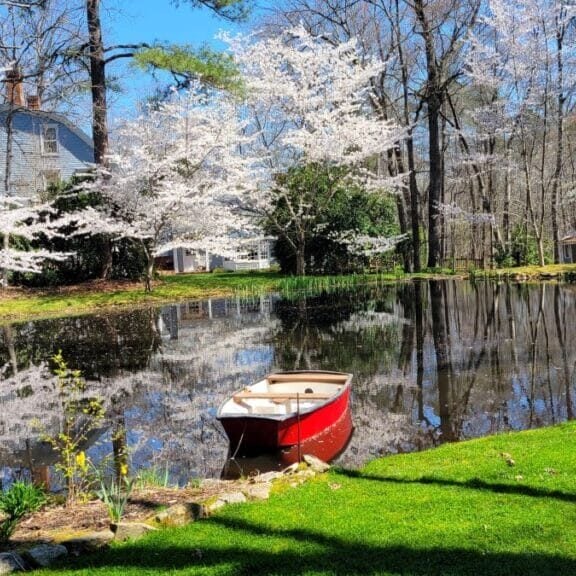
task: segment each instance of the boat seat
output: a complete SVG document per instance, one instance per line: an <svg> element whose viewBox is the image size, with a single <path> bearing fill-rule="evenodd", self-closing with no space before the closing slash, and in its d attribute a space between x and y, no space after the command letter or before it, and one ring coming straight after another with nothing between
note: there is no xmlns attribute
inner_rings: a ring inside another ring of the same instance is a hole
<svg viewBox="0 0 576 576"><path fill-rule="evenodd" d="M299 399L304 401L312 399L319 400L325 400L335 395L335 393L292 393L258 392L242 391L233 395L234 401L239 402L248 399L269 399L275 401L280 401L295 400Z"/></svg>
<svg viewBox="0 0 576 576"><path fill-rule="evenodd" d="M285 382L294 382L309 381L319 383L345 383L348 378L344 375L339 374L329 375L324 374L318 375L314 373L303 373L301 374L277 374L268 376L267 379L270 384Z"/></svg>

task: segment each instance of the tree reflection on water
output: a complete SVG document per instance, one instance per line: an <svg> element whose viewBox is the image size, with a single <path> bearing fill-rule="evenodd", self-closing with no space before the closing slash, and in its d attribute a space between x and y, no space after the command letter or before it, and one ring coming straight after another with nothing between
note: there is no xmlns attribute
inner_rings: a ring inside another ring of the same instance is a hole
<svg viewBox="0 0 576 576"><path fill-rule="evenodd" d="M576 373L576 291L573 286L435 281L405 283L338 294L308 295L290 299L268 296L246 300L209 300L135 311L6 325L0 329L0 478L32 464L51 463L51 455L38 441L34 422L39 420L46 431L57 431L62 424L46 359L61 349L69 367L81 369L92 392L105 399L109 423L89 449L95 457L127 450L132 468L168 464L175 480L183 482L192 476L218 476L226 459L227 441L215 417L217 407L231 392L275 370L328 369L354 373L352 410L355 432L339 462L354 467L377 455L423 449L443 442L551 424L574 417L573 397ZM122 446L118 445L118 429L122 429Z"/></svg>

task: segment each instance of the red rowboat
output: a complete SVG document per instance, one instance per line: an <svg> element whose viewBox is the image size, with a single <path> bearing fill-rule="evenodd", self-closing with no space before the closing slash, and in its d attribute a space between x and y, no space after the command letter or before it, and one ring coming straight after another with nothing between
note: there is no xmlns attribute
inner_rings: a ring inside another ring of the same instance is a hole
<svg viewBox="0 0 576 576"><path fill-rule="evenodd" d="M235 393L220 406L217 417L221 422L230 441L230 448L232 452L240 451L271 450L299 445L316 436L339 420L348 409L352 374L324 371L295 371L270 374L264 379Z"/></svg>
<svg viewBox="0 0 576 576"><path fill-rule="evenodd" d="M348 408L339 420L318 434L304 441L299 445L273 450L244 452L240 450L226 461L221 475L222 479L236 479L242 477L249 477L271 471L282 471L292 464L301 461L303 455L311 455L325 462L331 462L341 454L347 447L353 433L353 426L350 407Z"/></svg>

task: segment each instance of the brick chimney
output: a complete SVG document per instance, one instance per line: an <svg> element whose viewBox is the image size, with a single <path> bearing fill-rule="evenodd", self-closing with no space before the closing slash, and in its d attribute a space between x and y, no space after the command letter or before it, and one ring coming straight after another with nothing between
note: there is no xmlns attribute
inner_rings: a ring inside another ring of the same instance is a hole
<svg viewBox="0 0 576 576"><path fill-rule="evenodd" d="M29 109L32 110L39 110L41 109L40 98L38 95L30 95L28 96L27 97L27 104Z"/></svg>
<svg viewBox="0 0 576 576"><path fill-rule="evenodd" d="M23 107L25 104L24 99L23 78L20 69L17 67L6 72L6 83L7 91L6 95L8 103L9 103L15 106L19 106Z"/></svg>

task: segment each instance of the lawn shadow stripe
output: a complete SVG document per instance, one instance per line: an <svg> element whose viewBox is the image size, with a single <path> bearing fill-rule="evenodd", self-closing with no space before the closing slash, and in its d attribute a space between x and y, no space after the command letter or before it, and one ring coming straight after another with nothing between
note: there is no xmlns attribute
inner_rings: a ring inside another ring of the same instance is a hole
<svg viewBox="0 0 576 576"><path fill-rule="evenodd" d="M388 483L403 484L412 484L435 485L487 491L491 491L497 493L540 498L549 498L567 502L576 502L576 494L557 490L549 490L522 485L516 485L501 483L495 483L487 482L478 478L473 478L466 481L458 481L426 476L415 479L410 479L377 475L373 474L367 474L357 470L335 469L334 473L340 475L356 479Z"/></svg>
<svg viewBox="0 0 576 576"><path fill-rule="evenodd" d="M342 539L305 529L273 529L243 520L222 516L205 520L216 527L250 536L250 547L242 547L240 539L232 540L230 546L202 546L202 539L196 540L193 535L194 526L183 529L190 534L191 545L179 546L172 544L164 545L162 538L157 535L111 550L97 557L82 558L71 565L60 564L58 575L73 574L77 568L88 567L89 574L140 574L144 571L156 574L168 573L176 575L180 569L186 574L195 574L195 567L204 574L211 568L220 575L225 574L237 576L258 574L296 576L306 573L330 574L345 576L366 576L384 574L396 574L406 576L509 576L515 574L526 576L551 576L559 574L576 574L576 559L551 554L531 553L495 553L459 548L430 548L418 549L403 545L378 546ZM293 541L284 545L284 550L271 544L270 539L274 537ZM320 545L322 549L310 549L310 545ZM260 537L262 542L252 547Z"/></svg>

